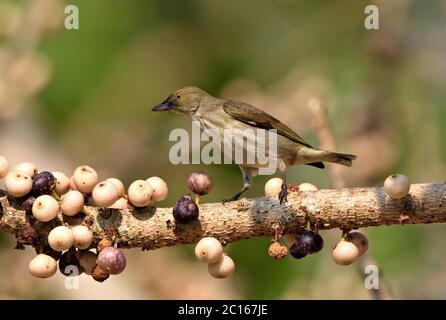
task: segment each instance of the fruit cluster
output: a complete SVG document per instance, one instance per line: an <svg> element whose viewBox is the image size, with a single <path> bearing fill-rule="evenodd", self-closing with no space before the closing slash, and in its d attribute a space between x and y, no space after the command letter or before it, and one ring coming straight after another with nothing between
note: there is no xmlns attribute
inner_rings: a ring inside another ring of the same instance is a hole
<svg viewBox="0 0 446 320"><path fill-rule="evenodd" d="M322 238L317 232L310 230L305 230L295 234L286 234L284 238L287 246L280 243L279 239L275 239L273 243L269 246L268 253L272 258L278 260L284 258L289 252L294 259L301 259L308 255L318 252L323 248L324 242ZM349 265L368 250L369 243L367 238L363 233L356 231L344 232L340 242L333 248L332 257L335 263L339 265ZM398 174L393 174L386 179L384 183L384 193L392 199L403 199L409 193L410 187L409 179L406 176ZM272 178L267 181L264 188L266 196L276 199L281 189L282 183L282 179L278 178ZM309 183L303 183L298 186L298 191L307 192L318 191L317 187Z"/></svg>
<svg viewBox="0 0 446 320"><path fill-rule="evenodd" d="M0 155L0 179L4 178L5 187L10 196L16 198L27 215L28 225L22 227L17 233L17 240L20 245L34 245L38 254L29 264L29 270L34 276L44 278L54 275L58 268L65 276L75 276L85 272L101 283L111 275L120 274L126 268L126 259L122 250L109 239L103 239L95 246L94 235L86 218L82 224L70 226L64 222L63 216L73 216L85 213L84 204L100 207L125 210L134 207L144 207L165 199L168 193L167 185L161 178L155 177L134 181L127 190L119 179L111 178L100 181L97 172L87 165L77 167L70 178L61 172L38 171L34 164L26 162L18 164L9 171L8 161ZM323 250L324 242L312 217L309 217L309 230L302 230L295 234L285 234L286 245L280 243L281 232L277 233L273 243L269 246L268 253L274 259L283 259L289 253L294 259L300 259ZM209 193L213 185L212 180L206 173L194 172L188 177L186 184L195 196L195 201L188 195L181 196L172 211L175 221L180 224L192 223L198 219L200 197ZM225 278L233 274L235 269L234 261L223 251L223 246L215 237L205 237L198 242L195 248L195 255L201 261L207 263L210 275L216 278ZM332 255L334 262L339 265L349 265L368 250L368 238L358 231L344 231L340 242L333 248ZM402 175L394 174L385 179L384 192L389 198L402 200L409 194L410 186L408 178ZM273 177L265 185L265 196L276 198L282 187L282 179ZM46 239L42 239L35 227L36 223L47 223L52 228ZM303 183L298 186L299 192L313 192L319 189L310 183Z"/></svg>
<svg viewBox="0 0 446 320"><path fill-rule="evenodd" d="M127 209L132 207L143 207L165 199L168 192L167 184L160 178L152 177L146 180L138 180L132 183L126 192L124 185L119 179L111 178L100 181L97 172L92 168L86 165L78 167L70 178L61 172L38 171L34 164L27 162L20 163L9 171L9 164L5 157L0 156L0 179L4 178L5 190L20 203L27 214L28 225L20 229L17 235L18 245L33 245L38 253L29 264L29 270L35 277L46 278L55 274L58 267L62 274L69 276L74 276L85 273L102 282L111 275L118 274L124 270L126 265L126 259L122 250L113 246L113 242L107 239L100 240L98 247L94 247L94 235L86 219L82 224L69 226L63 216L73 216L84 213L84 204L105 208L120 209ZM41 239L35 226L46 222L51 228L46 239Z"/></svg>
<svg viewBox="0 0 446 320"><path fill-rule="evenodd" d="M225 278L230 276L234 273L235 267L235 263L228 255L223 252L223 248L220 242L216 238L210 237L205 237L200 240L197 244L195 248L195 254L198 260L208 264L208 270L209 274L215 278Z"/></svg>

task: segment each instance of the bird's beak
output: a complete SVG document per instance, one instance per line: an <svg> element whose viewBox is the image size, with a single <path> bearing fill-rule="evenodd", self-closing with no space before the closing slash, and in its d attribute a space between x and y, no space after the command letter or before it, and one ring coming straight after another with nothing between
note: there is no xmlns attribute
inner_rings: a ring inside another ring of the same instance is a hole
<svg viewBox="0 0 446 320"><path fill-rule="evenodd" d="M175 105L167 100L169 99L166 99L166 100L152 108L152 111L157 111L155 112L162 111L166 111L172 109L174 106Z"/></svg>

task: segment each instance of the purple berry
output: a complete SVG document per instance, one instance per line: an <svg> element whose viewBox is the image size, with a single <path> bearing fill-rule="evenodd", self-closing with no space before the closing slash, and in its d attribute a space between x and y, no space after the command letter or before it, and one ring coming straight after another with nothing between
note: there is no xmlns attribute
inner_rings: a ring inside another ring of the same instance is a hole
<svg viewBox="0 0 446 320"><path fill-rule="evenodd" d="M70 249L62 254L59 260L59 268L60 272L66 276L75 276L79 275L83 273L83 269L76 255L76 250L72 249Z"/></svg>
<svg viewBox="0 0 446 320"><path fill-rule="evenodd" d="M109 274L119 274L125 269L126 265L126 259L124 254L122 250L117 248L111 247L107 247L102 249L99 254L97 260L97 265L103 270Z"/></svg>
<svg viewBox="0 0 446 320"><path fill-rule="evenodd" d="M290 247L289 251L292 257L296 259L301 259L308 255L307 254L302 252L298 250L296 243L295 243Z"/></svg>
<svg viewBox="0 0 446 320"><path fill-rule="evenodd" d="M173 209L173 215L176 221L180 222L181 223L188 223L198 218L199 214L199 210L198 207L194 201L188 196L182 196Z"/></svg>
<svg viewBox="0 0 446 320"><path fill-rule="evenodd" d="M36 175L33 180L32 193L35 197L37 197L43 195L50 195L53 191L57 182L53 174L47 171L43 171Z"/></svg>
<svg viewBox="0 0 446 320"><path fill-rule="evenodd" d="M319 234L312 231L304 231L297 236L296 244L297 250L303 253L307 254L311 254L315 253L319 251L323 248L324 243L322 238Z"/></svg>

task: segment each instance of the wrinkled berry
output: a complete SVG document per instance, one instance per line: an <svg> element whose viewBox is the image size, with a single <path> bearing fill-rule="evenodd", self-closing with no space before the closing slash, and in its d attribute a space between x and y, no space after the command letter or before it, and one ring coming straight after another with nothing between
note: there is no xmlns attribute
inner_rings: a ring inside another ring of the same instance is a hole
<svg viewBox="0 0 446 320"><path fill-rule="evenodd" d="M199 214L199 210L198 207L192 199L188 196L182 196L173 209L173 215L176 221L180 222L181 223L188 223L198 218Z"/></svg>

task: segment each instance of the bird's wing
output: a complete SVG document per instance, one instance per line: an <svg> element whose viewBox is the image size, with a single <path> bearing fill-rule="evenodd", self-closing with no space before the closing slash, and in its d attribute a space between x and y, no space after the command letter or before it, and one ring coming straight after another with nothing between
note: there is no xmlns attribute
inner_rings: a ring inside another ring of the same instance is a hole
<svg viewBox="0 0 446 320"><path fill-rule="evenodd" d="M223 104L223 110L229 115L235 119L249 125L266 130L275 129L277 130L277 133L295 142L299 143L303 145L311 148L311 146L306 142L297 134L292 130L277 119L271 116L265 112L251 105L242 102L229 100Z"/></svg>

